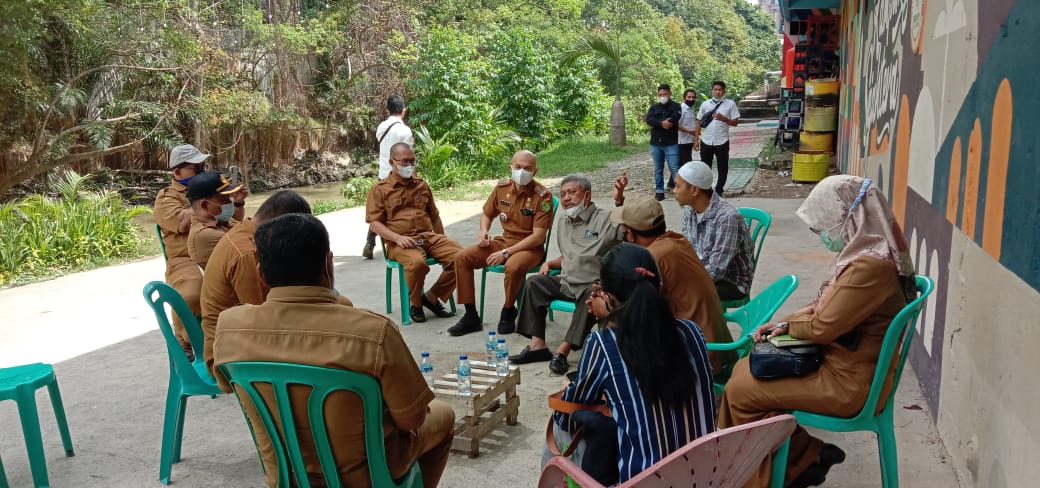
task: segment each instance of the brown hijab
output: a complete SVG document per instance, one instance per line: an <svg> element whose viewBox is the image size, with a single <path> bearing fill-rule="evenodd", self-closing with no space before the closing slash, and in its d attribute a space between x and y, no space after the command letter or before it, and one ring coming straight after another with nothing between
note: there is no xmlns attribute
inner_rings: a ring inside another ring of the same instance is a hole
<svg viewBox="0 0 1040 488"><path fill-rule="evenodd" d="M847 175L836 175L823 179L813 190L795 213L815 231L828 231L832 239L843 239L847 245L838 253L833 264L833 272L830 279L823 284L821 295L852 261L861 256L870 256L891 262L895 265L909 300L916 296L913 279L915 272L902 231L884 195L869 179Z"/></svg>

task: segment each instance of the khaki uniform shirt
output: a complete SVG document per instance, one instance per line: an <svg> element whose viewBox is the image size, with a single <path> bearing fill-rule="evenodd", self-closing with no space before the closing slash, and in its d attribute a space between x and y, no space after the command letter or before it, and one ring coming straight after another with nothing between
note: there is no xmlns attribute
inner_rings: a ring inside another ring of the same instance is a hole
<svg viewBox="0 0 1040 488"><path fill-rule="evenodd" d="M366 223L381 222L394 232L406 236L416 236L424 232L434 232L433 222L439 220L439 212L434 202L432 191L426 182L418 178L405 179L392 172L388 177L379 181L369 192L366 208Z"/></svg>
<svg viewBox="0 0 1040 488"><path fill-rule="evenodd" d="M203 219L197 216L193 216L188 238L188 250L189 254L195 263L205 268L214 249L219 241L228 231L230 227L238 223L233 219L227 224L220 223L212 219Z"/></svg>
<svg viewBox="0 0 1040 488"><path fill-rule="evenodd" d="M223 311L241 304L262 304L269 289L260 279L257 270L257 261L254 237L256 226L252 219L248 219L228 231L225 238L218 242L209 259L209 266L203 278L200 299L202 315L202 328L205 336L204 355L208 369L212 372L213 360L213 346L218 316Z"/></svg>
<svg viewBox="0 0 1040 488"><path fill-rule="evenodd" d="M518 242L531 234L534 228L541 228L548 229L552 226L553 202L551 193L543 186L535 181L517 189L512 179L504 179L499 181L489 196L483 207L483 214L494 219L498 219L503 229L503 237L508 245Z"/></svg>
<svg viewBox="0 0 1040 488"><path fill-rule="evenodd" d="M668 300L676 318L692 320L701 328L707 342L732 342L731 335L726 325L720 300L714 284L691 244L684 236L673 231L667 231L647 247L656 260L661 274L661 292Z"/></svg>
<svg viewBox="0 0 1040 488"><path fill-rule="evenodd" d="M609 211L597 207L593 202L573 220L561 212L557 226L557 239L562 258L561 270L562 286L566 287L576 297L583 288L599 278L601 257L623 240L623 233L618 225L611 221Z"/></svg>
<svg viewBox="0 0 1040 488"><path fill-rule="evenodd" d="M167 257L167 273L169 274L175 269L187 264L194 266L188 251L188 233L177 233L180 221L180 212L184 209L192 207L186 196L187 187L176 181L172 181L170 185L159 192L156 198L153 209L153 215L160 228Z"/></svg>
<svg viewBox="0 0 1040 488"><path fill-rule="evenodd" d="M393 419L413 418L425 412L434 395L427 386L410 351L393 321L387 317L340 303L334 293L327 288L310 286L290 286L272 288L262 305L242 305L225 311L219 315L213 352L215 366L238 361L274 361L350 370L373 376L383 387L385 448L392 475L401 475L408 466L404 463L417 457L416 432L397 430ZM346 486L369 486L361 401L356 395L339 390L329 397L326 404L326 427L339 471ZM309 473L320 473L307 422L306 407L307 389L301 388L290 392L299 431L301 450ZM253 428L270 487L277 485L277 466L272 444L261 428ZM262 425L251 403L242 397L245 410L254 426ZM231 391L228 383L218 369L215 378L223 391ZM269 389L259 388L267 401L274 402Z"/></svg>

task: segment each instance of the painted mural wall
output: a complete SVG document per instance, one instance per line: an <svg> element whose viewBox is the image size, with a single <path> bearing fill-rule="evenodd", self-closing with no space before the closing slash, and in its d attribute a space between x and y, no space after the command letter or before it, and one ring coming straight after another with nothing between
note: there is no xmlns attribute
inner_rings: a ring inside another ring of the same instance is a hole
<svg viewBox="0 0 1040 488"><path fill-rule="evenodd" d="M842 172L872 177L882 184L907 235L919 272L936 278L937 288L921 319L910 359L948 449L971 486L1023 486L1008 480L1034 480L1032 464L1040 457L1040 422L1033 421L1040 383L1020 371L1040 367L1035 348L1040 338L1040 137L1040 0L845 0L841 10L843 26L840 122L837 159ZM978 415L1007 415L1000 428L1022 428L1005 434L986 432ZM1022 466L1010 466L1002 451L1013 459L1028 453ZM1005 364L1006 358L1021 358L1025 362ZM1022 384L1011 381L1017 371Z"/></svg>

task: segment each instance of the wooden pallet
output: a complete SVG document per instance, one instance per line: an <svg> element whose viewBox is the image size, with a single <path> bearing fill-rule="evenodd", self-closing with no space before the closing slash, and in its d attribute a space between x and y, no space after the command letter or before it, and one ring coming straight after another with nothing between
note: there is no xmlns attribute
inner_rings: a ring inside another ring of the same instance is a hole
<svg viewBox="0 0 1040 488"><path fill-rule="evenodd" d="M471 396L459 396L456 373L443 374L435 383L433 391L437 396L455 399L465 404L465 414L456 421L453 449L466 451L471 458L479 456L480 441L497 427L505 420L507 425L517 425L519 401L516 390L521 381L520 369L516 366L510 366L510 374L503 377L497 376L495 368L483 361L471 361Z"/></svg>

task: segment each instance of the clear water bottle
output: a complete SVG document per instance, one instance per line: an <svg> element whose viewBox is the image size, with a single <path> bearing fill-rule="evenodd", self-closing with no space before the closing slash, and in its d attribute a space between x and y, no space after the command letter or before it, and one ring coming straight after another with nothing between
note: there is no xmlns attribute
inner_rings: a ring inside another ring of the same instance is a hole
<svg viewBox="0 0 1040 488"><path fill-rule="evenodd" d="M497 354L497 339L495 331L489 331L486 343L486 361L490 367L495 367Z"/></svg>
<svg viewBox="0 0 1040 488"><path fill-rule="evenodd" d="M471 367L467 355L460 355L457 370L457 376L459 395L462 396L469 396L472 394L471 385Z"/></svg>
<svg viewBox="0 0 1040 488"><path fill-rule="evenodd" d="M429 353L430 352L424 351L421 354L421 358L419 367L423 377L431 389L434 388L435 377L434 376L434 365Z"/></svg>
<svg viewBox="0 0 1040 488"><path fill-rule="evenodd" d="M508 357L509 353L505 338L499 338L497 342L496 351L496 374L499 376L507 376L509 373L509 362Z"/></svg>

